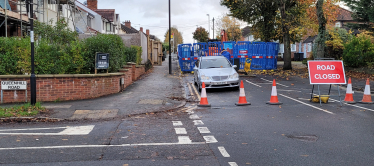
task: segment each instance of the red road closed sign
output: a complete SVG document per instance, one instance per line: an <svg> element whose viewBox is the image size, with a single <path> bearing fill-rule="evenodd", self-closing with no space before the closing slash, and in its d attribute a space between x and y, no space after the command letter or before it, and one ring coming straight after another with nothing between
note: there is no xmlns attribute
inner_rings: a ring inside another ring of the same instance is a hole
<svg viewBox="0 0 374 166"><path fill-rule="evenodd" d="M343 61L339 61L338 60L334 61L308 61L308 67L310 82L310 84L346 84L345 72L344 71Z"/></svg>

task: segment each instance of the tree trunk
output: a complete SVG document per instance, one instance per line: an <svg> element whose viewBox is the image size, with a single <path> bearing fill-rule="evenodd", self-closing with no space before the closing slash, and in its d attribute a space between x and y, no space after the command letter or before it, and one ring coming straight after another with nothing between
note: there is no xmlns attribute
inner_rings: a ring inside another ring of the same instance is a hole
<svg viewBox="0 0 374 166"><path fill-rule="evenodd" d="M316 42L316 50L315 57L318 58L323 58L325 53L325 49L326 33L326 22L327 22L324 15L323 8L323 4L324 0L318 0L316 4L317 14L319 25L318 36Z"/></svg>
<svg viewBox="0 0 374 166"><path fill-rule="evenodd" d="M283 39L284 49L284 56L283 54L284 63L283 70L292 70L291 59L291 52L290 43L289 26L288 28L285 24L285 22L287 18L286 9L286 5L284 1L285 0L282 0L280 3L281 20L282 28Z"/></svg>

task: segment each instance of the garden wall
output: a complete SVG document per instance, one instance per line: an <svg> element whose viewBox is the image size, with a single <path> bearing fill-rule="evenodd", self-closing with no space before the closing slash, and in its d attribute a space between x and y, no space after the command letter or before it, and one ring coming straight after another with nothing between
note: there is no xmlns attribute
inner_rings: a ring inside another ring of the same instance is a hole
<svg viewBox="0 0 374 166"><path fill-rule="evenodd" d="M121 69L119 73L97 74L72 74L50 75L36 75L37 101L55 101L78 100L95 98L120 92L138 78L145 73L145 66L137 66L133 63L129 63L129 67L125 69ZM26 90L3 90L3 103L25 102L26 100L25 96ZM30 101L30 75L0 75L0 81L27 81L27 101ZM121 84L122 77L124 80L124 84Z"/></svg>

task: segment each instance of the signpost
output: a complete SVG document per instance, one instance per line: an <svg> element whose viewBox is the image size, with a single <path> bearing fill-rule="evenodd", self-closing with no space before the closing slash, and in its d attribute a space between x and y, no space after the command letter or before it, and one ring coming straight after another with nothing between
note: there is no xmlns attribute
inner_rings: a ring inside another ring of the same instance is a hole
<svg viewBox="0 0 374 166"><path fill-rule="evenodd" d="M25 81L1 81L1 103L3 103L3 90L26 90L25 96L25 100L27 103L27 82Z"/></svg>
<svg viewBox="0 0 374 166"><path fill-rule="evenodd" d="M318 85L318 90L319 94L320 106L321 104L321 98L319 86L321 84L330 84L329 93L330 96L331 86L331 84L346 84L346 79L344 69L343 61L337 60L318 60L314 61L308 61L308 68L309 74L310 84L313 84L312 94L311 95L311 100L313 96L314 86L315 84ZM340 103L342 106L341 101L339 85L338 86L339 97Z"/></svg>
<svg viewBox="0 0 374 166"><path fill-rule="evenodd" d="M95 74L97 74L97 69L107 69L107 73L108 73L109 63L109 54L107 53L96 53L95 60Z"/></svg>

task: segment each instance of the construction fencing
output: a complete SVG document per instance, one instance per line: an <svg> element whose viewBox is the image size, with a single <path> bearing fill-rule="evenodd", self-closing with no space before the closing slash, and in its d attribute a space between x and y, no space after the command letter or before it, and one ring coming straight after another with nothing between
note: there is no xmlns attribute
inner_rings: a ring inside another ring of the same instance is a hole
<svg viewBox="0 0 374 166"><path fill-rule="evenodd" d="M182 44L178 45L178 53L179 63L182 71L192 71L195 63L198 57L205 56L224 56L233 64L238 66L238 69L245 69L245 65L250 65L250 70L272 70L277 68L277 60L279 47L279 43L267 42L258 42L240 41L236 42L230 41L228 42L212 42L204 43ZM230 54L222 54L223 49Z"/></svg>

